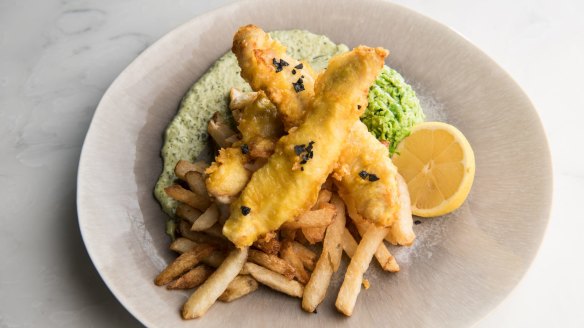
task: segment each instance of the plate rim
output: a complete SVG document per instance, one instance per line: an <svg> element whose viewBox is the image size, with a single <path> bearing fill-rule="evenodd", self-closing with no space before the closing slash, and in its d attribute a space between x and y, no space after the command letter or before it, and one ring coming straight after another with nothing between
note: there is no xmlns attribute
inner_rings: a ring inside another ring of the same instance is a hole
<svg viewBox="0 0 584 328"><path fill-rule="evenodd" d="M77 168L76 195L76 206L79 230L86 250L94 267L102 280L118 302L139 322L147 327L155 323L148 321L131 305L127 296L120 291L111 278L104 274L96 264L100 261L88 241L87 220L84 216L82 206L83 202L80 198L80 190L82 190L84 169L83 167L87 158L88 147L87 142L88 138L95 129L95 117L105 101L111 95L126 73L138 64L160 45L179 31L185 29L195 21L219 14L219 13L242 5L265 2L265 0L239 0L199 14L170 29L136 56L115 78L102 95L91 118L90 124L84 138ZM505 69L492 57L463 34L450 26L416 10L404 5L385 0L360 0L377 5L384 5L388 7L396 7L440 26L455 34L469 44L493 65L499 68L502 72L524 96L535 116L538 130L543 133L543 145L546 155L546 165L549 169L549 202L545 214L546 220L542 228L542 234L532 255L526 262L527 264L519 279L506 293L501 300L482 315L477 317L471 326L475 326L501 306L516 290L531 269L537 256L541 252L543 241L549 227L552 209L554 205L554 191L555 181L552 156L547 130L543 124L540 114L529 95L509 72ZM345 2L350 2L350 0L341 0Z"/></svg>

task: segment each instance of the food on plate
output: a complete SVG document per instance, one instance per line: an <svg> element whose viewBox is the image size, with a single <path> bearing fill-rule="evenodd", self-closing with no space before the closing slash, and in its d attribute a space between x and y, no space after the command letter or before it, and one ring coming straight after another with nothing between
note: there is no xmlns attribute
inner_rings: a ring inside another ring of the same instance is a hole
<svg viewBox="0 0 584 328"><path fill-rule="evenodd" d="M469 193L474 179L475 169L475 162L473 150L464 135L452 125L440 122L426 122L417 125L412 130L412 134L401 142L397 148L397 152L393 159L399 171L407 183L412 205L412 213L417 216L432 217L443 215L453 211L460 207L465 200Z"/></svg>
<svg viewBox="0 0 584 328"><path fill-rule="evenodd" d="M356 107L366 103L367 91L382 67L388 51L379 48L358 47L351 51L332 58L326 71L316 80L314 101L302 124L278 141L274 154L268 159L268 163L253 174L251 179L231 208L231 214L223 228L223 234L238 247L251 245L259 236L277 229L286 221L303 213L313 205L317 198L320 187L326 180L335 165L346 137L361 113ZM297 93L307 90L301 89Z"/></svg>
<svg viewBox="0 0 584 328"><path fill-rule="evenodd" d="M198 318L204 314L211 306L225 291L233 280L239 273L243 267L247 258L248 247L233 249L217 269L189 298L184 305L182 313L184 319L189 319Z"/></svg>
<svg viewBox="0 0 584 328"><path fill-rule="evenodd" d="M443 175L431 181L456 184L458 164L469 167L465 138L448 126L419 123L424 117L414 92L398 73L383 65L387 50L360 46L352 50L305 31L284 31L267 34L255 25L241 27L234 36L233 53L222 57L188 92L177 115L167 130L163 149L164 169L154 191L163 208L171 217L165 228L173 240L169 248L180 255L155 278L155 285L166 285L167 289L195 289L182 308L183 319L191 319L203 316L216 301L232 302L255 291L262 285L301 300L302 309L313 313L323 301L340 265L343 251L348 255L349 263L335 303L337 310L349 317L353 313L361 287L368 289L372 285L363 277L374 257L386 272L398 272L400 267L383 240L398 246L411 246L415 239L412 212L423 210L432 211L423 200L435 198L434 190L427 190L428 181L420 182L420 176ZM428 160L430 170L421 168L415 156ZM200 152L200 158L213 158L210 162L194 160ZM205 143L204 127L212 142ZM457 195L444 201L461 201Z"/></svg>
<svg viewBox="0 0 584 328"><path fill-rule="evenodd" d="M369 93L369 101L367 109L361 119L365 124L371 133L378 139L388 144L390 154L394 153L397 146L403 139L409 135L412 127L417 124L423 122L425 116L420 105L420 103L412 87L405 82L403 77L396 71L386 66L385 66L375 82L371 87Z"/></svg>

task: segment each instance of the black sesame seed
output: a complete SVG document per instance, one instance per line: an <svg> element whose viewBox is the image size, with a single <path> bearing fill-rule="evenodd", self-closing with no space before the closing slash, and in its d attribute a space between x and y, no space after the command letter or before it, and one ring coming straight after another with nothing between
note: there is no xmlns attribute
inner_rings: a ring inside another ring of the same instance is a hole
<svg viewBox="0 0 584 328"><path fill-rule="evenodd" d="M301 75L301 78L305 78L304 75Z"/></svg>
<svg viewBox="0 0 584 328"><path fill-rule="evenodd" d="M273 58L272 62L276 70L276 73L282 71L284 66L289 66L289 64L281 58L279 62L278 61L276 58Z"/></svg>
<svg viewBox="0 0 584 328"><path fill-rule="evenodd" d="M367 178L369 174L365 171L363 170L359 172L359 176L363 179L367 179Z"/></svg>
<svg viewBox="0 0 584 328"><path fill-rule="evenodd" d="M242 154L246 155L247 154L249 153L249 146L247 144L243 144L241 147L241 150Z"/></svg>
<svg viewBox="0 0 584 328"><path fill-rule="evenodd" d="M302 168L299 170L304 171L304 167L300 167Z"/></svg>
<svg viewBox="0 0 584 328"><path fill-rule="evenodd" d="M368 179L370 179L368 180L372 182L377 181L379 180L379 176L378 178L375 174L371 174L370 172Z"/></svg>
<svg viewBox="0 0 584 328"><path fill-rule="evenodd" d="M299 63L301 64L296 65L294 68L298 69L302 69L303 67L303 63Z"/></svg>
<svg viewBox="0 0 584 328"><path fill-rule="evenodd" d="M360 109L361 109L361 105L358 105L357 108Z"/></svg>
<svg viewBox="0 0 584 328"><path fill-rule="evenodd" d="M294 68L292 71L293 76L294 75L296 74L296 70Z"/></svg>
<svg viewBox="0 0 584 328"><path fill-rule="evenodd" d="M294 89L297 93L302 91L305 90L305 89L302 78L299 78L297 82L291 84L293 84Z"/></svg>
<svg viewBox="0 0 584 328"><path fill-rule="evenodd" d="M303 144L301 145L295 145L294 148L295 153L298 157L303 151L304 153L305 147L305 145Z"/></svg>
<svg viewBox="0 0 584 328"><path fill-rule="evenodd" d="M289 66L289 62L288 64L285 60L281 59L280 60L280 64L283 66Z"/></svg>
<svg viewBox="0 0 584 328"><path fill-rule="evenodd" d="M414 224L418 225L422 223L420 220L416 220L415 222L414 220Z"/></svg>
<svg viewBox="0 0 584 328"><path fill-rule="evenodd" d="M241 211L244 216L248 215L251 211L251 208L250 208L246 206L241 206Z"/></svg>

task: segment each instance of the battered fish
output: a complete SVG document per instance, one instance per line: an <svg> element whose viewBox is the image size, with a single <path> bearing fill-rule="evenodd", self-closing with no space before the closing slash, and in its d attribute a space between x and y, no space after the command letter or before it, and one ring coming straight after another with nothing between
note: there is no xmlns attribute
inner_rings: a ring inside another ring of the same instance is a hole
<svg viewBox="0 0 584 328"><path fill-rule="evenodd" d="M258 26L248 25L239 29L234 37L232 51L237 57L239 65L242 70L241 75L250 85L254 91L263 90L271 101L277 106L286 130L299 125L304 119L307 107L309 109L314 98L314 74L307 63L302 63L287 55L285 46L274 40Z"/></svg>
<svg viewBox="0 0 584 328"><path fill-rule="evenodd" d="M388 53L385 49L360 46L349 52L332 58L326 71L319 77L314 89L315 94L311 109L306 114L305 121L279 140L274 153L269 159L267 164L255 172L238 199L231 206L231 213L223 229L223 234L238 247L251 245L258 237L279 228L281 224L308 210L316 201L320 187L332 171L337 161L346 138L361 113L357 106L367 102L368 89L383 66L384 60ZM300 94L308 90L295 90L298 95L294 95L296 100L300 99ZM257 57L262 57L263 51L254 51ZM277 66L271 66L272 74L277 70ZM282 78L279 83L292 83ZM276 89L271 92L289 93ZM242 74L248 70L242 65ZM296 108L302 112L305 105ZM234 45L234 50L237 54L238 45ZM253 81L254 77L247 76Z"/></svg>
<svg viewBox="0 0 584 328"><path fill-rule="evenodd" d="M383 226L389 226L396 219L399 207L396 177L397 172L389 157L387 149L370 133L362 122L356 121L351 131L334 175L338 179L336 183L341 192L341 196L346 203L352 204L357 212L368 220ZM292 84L279 82L290 81L291 69L286 67L280 70L271 63L283 57L288 61L296 62L285 55L285 47L269 37L270 36L258 27L249 25L240 29L235 35L233 50L242 69L242 75L252 86L253 90L264 90L283 116L288 112L296 115L288 115L287 126L293 127L301 124L305 113L309 109L310 99L305 99L311 96L309 84L305 84L306 90L296 96L295 101L279 96L294 94L294 88ZM303 75L308 81L312 80L312 71L307 64L303 64L305 71ZM357 105L357 109L363 112L367 106L366 101ZM256 60L254 53L263 53L263 60ZM359 174L362 171L369 173L364 180Z"/></svg>

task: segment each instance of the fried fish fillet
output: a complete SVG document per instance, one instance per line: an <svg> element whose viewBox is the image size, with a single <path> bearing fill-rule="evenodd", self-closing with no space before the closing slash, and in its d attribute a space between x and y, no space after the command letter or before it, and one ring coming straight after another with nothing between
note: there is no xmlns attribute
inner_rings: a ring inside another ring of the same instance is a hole
<svg viewBox="0 0 584 328"><path fill-rule="evenodd" d="M398 173L389 156L388 148L383 145L370 133L364 124L359 122L352 127L351 132L346 140L339 159L339 165L335 168L333 176L337 181L335 182L339 190L339 194L348 206L353 208L363 217L379 225L387 227L392 225L396 219L400 208L397 178Z"/></svg>
<svg viewBox="0 0 584 328"><path fill-rule="evenodd" d="M253 158L267 158L273 153L276 141L283 135L283 126L277 114L277 110L262 91L255 93L242 93L232 89L230 107L237 116L238 129L241 133L241 140L237 142L231 147L221 149L212 164L206 171L206 177L205 181L208 192L221 202L228 203L232 201L234 197L240 193L248 182L252 173L246 168L246 164L251 163Z"/></svg>
<svg viewBox="0 0 584 328"><path fill-rule="evenodd" d="M347 140L347 146L343 150L338 166L335 170L336 183L341 191L341 196L345 202L353 204L356 211L368 220L384 226L389 226L396 219L399 208L396 176L397 172L390 159L387 150L369 132L362 122L356 121ZM282 58L293 63L297 62L285 55L285 47L269 37L270 36L258 27L249 25L241 28L235 35L233 50L242 69L242 75L251 85L254 90L264 90L283 116L287 113L296 113L292 115L287 115L287 127L299 126L303 120L305 112L309 109L311 92L309 84L305 83L305 90L291 99L280 96L294 94L294 86L290 83L283 83L291 79L291 68L283 68L280 72L273 63ZM305 71L303 75L306 80L312 81L312 71L308 64L303 64ZM362 179L359 174L362 170L374 174ZM367 102L358 104L358 109L365 111ZM257 53L262 54L261 60L254 57Z"/></svg>
<svg viewBox="0 0 584 328"><path fill-rule="evenodd" d="M298 61L286 54L286 47L274 40L258 26L248 25L239 29L234 37L232 51L237 57L241 70L241 75L255 91L263 90L271 101L278 106L278 109L286 130L299 125L303 120L306 113L305 109L310 107L314 97L314 74L307 64ZM296 74L292 73L293 69Z"/></svg>
<svg viewBox="0 0 584 328"><path fill-rule="evenodd" d="M242 138L238 145L248 148L245 152L249 151L249 155L254 158L267 158L273 153L277 140L282 136L284 132L281 120L278 115L278 111L275 105L271 103L267 96L263 91L258 91L255 99L244 106L239 112L237 123L239 131L241 132Z"/></svg>
<svg viewBox="0 0 584 328"><path fill-rule="evenodd" d="M383 66L384 60L388 53L385 49L360 46L351 51L332 58L327 69L318 79L314 89L315 93L311 110L307 111L305 121L279 140L274 153L268 160L267 164L255 172L238 199L231 206L231 213L223 228L223 234L238 247L250 245L260 236L277 229L286 221L299 215L309 209L316 201L320 187L324 183L336 164L346 138L361 113L356 107L367 102L368 89ZM265 66L272 70L272 74L277 70L276 66ZM307 90L298 90L299 95Z"/></svg>

